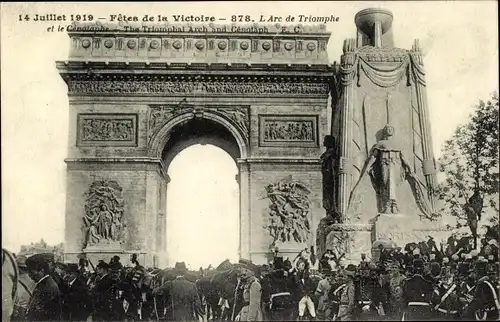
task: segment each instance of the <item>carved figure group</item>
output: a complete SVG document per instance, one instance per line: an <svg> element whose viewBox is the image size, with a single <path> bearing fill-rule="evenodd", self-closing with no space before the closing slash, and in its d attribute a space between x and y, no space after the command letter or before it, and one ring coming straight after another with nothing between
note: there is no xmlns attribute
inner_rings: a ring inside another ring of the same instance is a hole
<svg viewBox="0 0 500 322"><path fill-rule="evenodd" d="M302 183L291 181L291 177L290 180L282 180L277 183L268 185L266 188L267 196L271 202L269 209L269 223L267 227L273 239L273 246L277 241L286 242L294 241L302 243L307 241L310 231L310 223L308 218L310 203L308 196L310 192Z"/></svg>
<svg viewBox="0 0 500 322"><path fill-rule="evenodd" d="M276 121L274 122L266 122L265 125L264 140L273 141L277 140L296 141L313 141L313 122L297 121Z"/></svg>
<svg viewBox="0 0 500 322"><path fill-rule="evenodd" d="M122 234L124 229L123 208L123 201L121 197L122 188L114 181L95 181L90 187L86 197L84 220L84 227L86 231L86 245L88 246L102 243L106 241L111 242L117 242L121 240Z"/></svg>
<svg viewBox="0 0 500 322"><path fill-rule="evenodd" d="M121 81L115 80L111 81L105 80L100 81L94 80L71 80L68 84L70 93L138 93L175 94L201 94L205 93L210 94L237 94L266 95L283 94L296 96L299 95L327 95L329 91L328 84L298 83L265 83L255 82L251 83L211 82L182 82L160 81Z"/></svg>
<svg viewBox="0 0 500 322"><path fill-rule="evenodd" d="M132 140L134 136L133 124L132 120L104 119L92 119L85 119L83 122L82 141L125 141Z"/></svg>

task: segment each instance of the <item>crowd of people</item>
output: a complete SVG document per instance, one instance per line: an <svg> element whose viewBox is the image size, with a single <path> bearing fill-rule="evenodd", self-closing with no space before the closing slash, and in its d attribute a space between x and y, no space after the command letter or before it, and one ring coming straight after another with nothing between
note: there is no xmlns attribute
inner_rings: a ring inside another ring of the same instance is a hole
<svg viewBox="0 0 500 322"><path fill-rule="evenodd" d="M437 249L430 239L427 243L409 243L406 248L380 246L373 259L363 254L357 263L345 263L342 256L329 250L318 260L307 248L293 259L281 256L278 249L269 264L259 266L245 259L233 265L227 261L215 269L189 272L184 263L178 263L171 269L143 268L135 255L131 255L130 263L124 266L116 255L109 262L99 261L95 267L85 258L81 258L79 263L56 263L53 254L36 254L27 258L21 255L16 257L19 275L11 321L104 321L165 320L188 321L227 320L249 321L266 320L321 320L325 321L368 320L499 320L498 244L495 239L483 241L478 251L471 246L455 247L451 241L446 248Z"/></svg>

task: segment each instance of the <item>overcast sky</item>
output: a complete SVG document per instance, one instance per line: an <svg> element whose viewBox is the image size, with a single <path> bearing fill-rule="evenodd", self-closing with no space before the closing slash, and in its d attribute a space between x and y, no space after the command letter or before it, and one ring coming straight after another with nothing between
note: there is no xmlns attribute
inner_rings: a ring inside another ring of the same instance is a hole
<svg viewBox="0 0 500 322"><path fill-rule="evenodd" d="M339 60L344 39L356 37L354 21L355 12L368 7L381 7L391 10L394 16L393 31L396 46L409 49L415 38L419 38L425 54L424 61L427 74L428 98L435 154L439 154L440 147L451 134L458 124L465 121L473 106L479 98L486 99L498 88L498 62L497 1L399 2L353 2L283 2L193 3L115 3L54 4L38 3L2 3L1 13L2 139L2 244L15 251L23 244L43 238L50 244L63 241L65 196L65 165L68 125L68 102L65 84L57 73L54 61L68 59L69 39L65 33L47 32L48 22L18 21L20 14L91 14L99 17L120 13L129 15L158 14L203 14L229 17L234 14L264 15L336 15L340 22L327 24L327 29L332 32L328 48L330 61ZM228 159L215 148L209 153L205 151L207 166L212 167ZM220 166L217 175L235 179L233 175ZM191 166L188 157L181 163L187 168ZM172 212L186 212L180 208ZM208 210L204 211L216 213L217 209ZM205 205L202 197L199 203Z"/></svg>

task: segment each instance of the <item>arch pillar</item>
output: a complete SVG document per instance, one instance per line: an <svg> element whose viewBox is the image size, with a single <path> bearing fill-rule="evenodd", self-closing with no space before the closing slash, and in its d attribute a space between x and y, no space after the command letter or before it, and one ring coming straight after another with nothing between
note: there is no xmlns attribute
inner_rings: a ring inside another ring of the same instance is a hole
<svg viewBox="0 0 500 322"><path fill-rule="evenodd" d="M249 165L246 159L238 159L237 162L239 171L237 179L239 183L240 195L239 193L240 215L240 231L239 254L239 258L250 259L251 254L250 252L251 240L251 220L250 197L250 174Z"/></svg>

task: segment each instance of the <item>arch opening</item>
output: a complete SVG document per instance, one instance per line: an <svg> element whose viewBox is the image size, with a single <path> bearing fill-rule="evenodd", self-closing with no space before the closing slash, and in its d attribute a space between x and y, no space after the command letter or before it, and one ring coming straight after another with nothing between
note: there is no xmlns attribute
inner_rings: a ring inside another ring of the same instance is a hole
<svg viewBox="0 0 500 322"><path fill-rule="evenodd" d="M166 235L164 239L166 249L167 265L172 267L177 262L184 262L192 269L206 268L210 265L215 266L226 259L235 262L239 260L240 234L240 187L237 179L238 171L237 160L240 156L240 147L234 136L224 125L211 120L193 118L179 123L169 131L167 141L162 152L162 156L169 179L166 192Z"/></svg>
<svg viewBox="0 0 500 322"><path fill-rule="evenodd" d="M239 186L234 177L238 172L236 164L228 153L220 148L210 144L206 145L196 144L184 149L173 158L168 171L171 180L167 187L166 234L168 265L172 266L177 262L185 262L191 269L206 268L210 265L214 267L227 258L235 263L238 259L239 239Z"/></svg>

